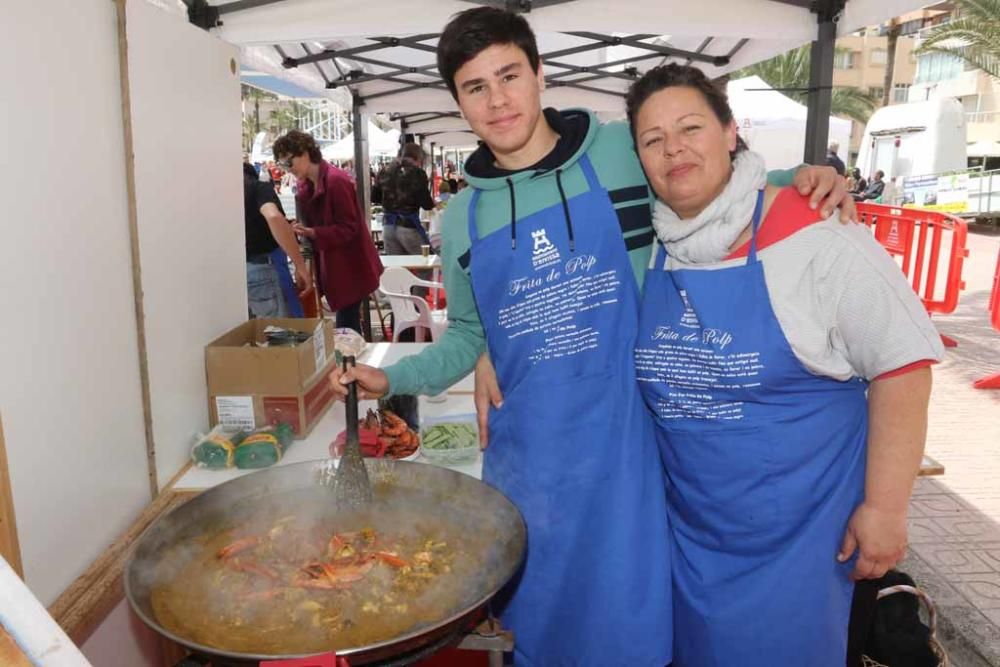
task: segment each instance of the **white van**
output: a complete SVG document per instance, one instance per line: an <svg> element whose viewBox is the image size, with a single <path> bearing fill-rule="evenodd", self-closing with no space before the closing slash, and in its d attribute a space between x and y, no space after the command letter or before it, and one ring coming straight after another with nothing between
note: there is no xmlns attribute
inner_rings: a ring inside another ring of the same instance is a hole
<svg viewBox="0 0 1000 667"><path fill-rule="evenodd" d="M921 102L893 105L879 109L873 114L866 125L856 165L866 179L879 170L884 172L886 183L895 179L899 184L906 176L925 175L965 169L967 165L965 116L962 104L952 97Z"/></svg>

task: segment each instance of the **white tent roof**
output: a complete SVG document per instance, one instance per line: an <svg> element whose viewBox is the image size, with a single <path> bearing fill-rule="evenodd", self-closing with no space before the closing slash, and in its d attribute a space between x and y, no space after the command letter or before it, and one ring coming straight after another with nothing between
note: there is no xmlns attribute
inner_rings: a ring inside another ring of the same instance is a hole
<svg viewBox="0 0 1000 667"><path fill-rule="evenodd" d="M716 77L816 39L817 17L810 10L813 0L635 0L610 4L603 0L521 0L531 10L526 15L535 30L549 86L542 103L559 108L581 106L601 111L621 111L624 93L634 76L665 61L694 62ZM486 0L382 0L359 7L356 0L276 0L248 3L244 0L209 0L224 20L213 31L225 40L241 46L243 65L274 74L288 76L298 85L337 94L348 86L364 100L366 112L455 112L456 106L437 75L433 53L438 33L453 14L479 4L502 4ZM848 0L836 28L841 35L919 7L923 0ZM387 26L401 29L393 36L387 32Z"/></svg>
<svg viewBox="0 0 1000 667"><path fill-rule="evenodd" d="M400 150L400 130L393 129L384 131L369 120L368 125L368 137L369 155L384 155L388 154L395 155ZM324 158L328 160L349 160L354 158L354 133L349 133L338 141L324 147L320 150Z"/></svg>
<svg viewBox="0 0 1000 667"><path fill-rule="evenodd" d="M728 82L727 91L730 104L740 133L754 151L762 154L769 168L789 168L801 163L808 111L807 107L775 90L756 75ZM851 131L851 121L832 116L829 119L829 140L840 143L839 155L846 164Z"/></svg>

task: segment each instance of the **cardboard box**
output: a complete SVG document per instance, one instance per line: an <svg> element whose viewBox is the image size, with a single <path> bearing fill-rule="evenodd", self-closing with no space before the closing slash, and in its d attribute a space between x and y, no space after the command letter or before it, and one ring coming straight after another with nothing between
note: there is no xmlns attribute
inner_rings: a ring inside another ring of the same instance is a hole
<svg viewBox="0 0 1000 667"><path fill-rule="evenodd" d="M332 321L317 319L261 319L247 321L208 344L205 350L206 373L211 425L222 423L249 429L279 422L290 423L298 439L306 437L333 402L334 396L327 379L336 362L334 350L334 329ZM266 340L264 329L271 325L312 334L308 340L295 346L259 347Z"/></svg>

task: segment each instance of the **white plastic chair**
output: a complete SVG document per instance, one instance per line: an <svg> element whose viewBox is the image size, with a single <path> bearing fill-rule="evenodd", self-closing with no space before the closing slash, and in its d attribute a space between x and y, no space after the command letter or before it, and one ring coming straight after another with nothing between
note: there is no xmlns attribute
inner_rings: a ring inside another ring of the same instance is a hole
<svg viewBox="0 0 1000 667"><path fill-rule="evenodd" d="M422 287L432 289L443 289L443 284L420 279L408 270L400 267L387 267L380 278L380 291L388 298L393 314L393 342L397 342L401 332L407 329L416 327L416 342L424 342L424 329L430 330L431 342L440 337L448 325L445 310L432 310L423 298L412 294L412 287Z"/></svg>

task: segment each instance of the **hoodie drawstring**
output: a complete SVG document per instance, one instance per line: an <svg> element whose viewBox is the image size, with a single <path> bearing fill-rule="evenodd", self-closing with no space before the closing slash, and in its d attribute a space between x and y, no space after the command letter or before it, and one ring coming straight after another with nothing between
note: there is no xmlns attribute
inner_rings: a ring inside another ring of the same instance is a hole
<svg viewBox="0 0 1000 667"><path fill-rule="evenodd" d="M569 242L569 248L571 252L575 252L575 243L574 232L568 203L561 180L561 169L556 169L556 182L560 197L566 223ZM506 177L505 181L508 187L510 197L511 211L511 246L512 250L516 249L516 203L515 192L512 180Z"/></svg>
<svg viewBox="0 0 1000 667"><path fill-rule="evenodd" d="M510 178L505 179L509 190L511 209L511 248L516 250L516 219L515 194L513 184Z"/></svg>
<svg viewBox="0 0 1000 667"><path fill-rule="evenodd" d="M568 204L561 181L561 169L556 169L556 180L562 203L567 228L569 243L569 248L571 252L575 252L575 248L574 233Z"/></svg>

